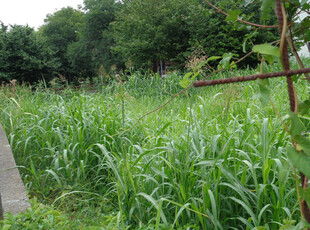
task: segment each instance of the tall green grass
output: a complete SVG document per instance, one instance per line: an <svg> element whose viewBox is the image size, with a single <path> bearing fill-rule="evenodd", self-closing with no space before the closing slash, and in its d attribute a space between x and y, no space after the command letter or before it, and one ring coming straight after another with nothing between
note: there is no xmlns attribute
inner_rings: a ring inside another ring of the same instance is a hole
<svg viewBox="0 0 310 230"><path fill-rule="evenodd" d="M133 126L139 117L162 104L181 89L178 83L182 77L175 74L163 79L156 76L147 78L133 75L122 85L114 83L101 89L99 93L78 92L68 89L59 94L52 92L33 92L24 87L17 87L14 92L8 89L1 90L1 104L0 121L6 132L30 196L38 197L42 202L53 204L69 212L95 220L97 211L117 217L113 219L120 229L252 229L262 227L266 229L278 229L283 225L300 219L293 170L286 159L285 146L290 145L290 140L271 106L263 107L257 98L258 88L255 82L196 89L190 89L188 98L183 94L161 110L146 117L138 125ZM272 92L271 96L279 113L286 123L286 114L289 108L285 79L275 79L270 81ZM309 96L309 88L304 80L297 80L296 84L299 97L306 100ZM215 77L253 74L253 69L237 73L224 73ZM277 71L279 67L267 67L269 71Z"/></svg>

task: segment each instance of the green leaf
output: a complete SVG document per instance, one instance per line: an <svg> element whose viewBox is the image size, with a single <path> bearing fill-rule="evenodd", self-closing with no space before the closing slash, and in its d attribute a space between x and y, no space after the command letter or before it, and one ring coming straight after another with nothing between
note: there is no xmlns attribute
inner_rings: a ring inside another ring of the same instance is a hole
<svg viewBox="0 0 310 230"><path fill-rule="evenodd" d="M10 229L12 225L6 224L2 227L2 230L9 230Z"/></svg>
<svg viewBox="0 0 310 230"><path fill-rule="evenodd" d="M190 82L189 77L194 73L190 72L188 73L187 73L179 83L183 88L187 88L189 86Z"/></svg>
<svg viewBox="0 0 310 230"><path fill-rule="evenodd" d="M247 41L254 37L255 36L259 34L256 29L254 32L246 35L243 41L243 52L246 53L248 53L246 51L246 47Z"/></svg>
<svg viewBox="0 0 310 230"><path fill-rule="evenodd" d="M294 147L290 146L289 146L285 149L287 149L287 155L289 160L292 164L295 167L305 175L308 177L310 177L310 166L309 168L310 162L310 157L308 156L307 156L301 152L299 153Z"/></svg>
<svg viewBox="0 0 310 230"><path fill-rule="evenodd" d="M279 182L282 186L287 182L287 178L289 174L290 170L290 165L287 161L281 160L279 165L278 168L279 166L279 171L278 178Z"/></svg>
<svg viewBox="0 0 310 230"><path fill-rule="evenodd" d="M300 135L296 135L294 138L294 139L297 143L297 149L301 151L302 150L306 155L310 156L310 142L309 138L304 137Z"/></svg>
<svg viewBox="0 0 310 230"><path fill-rule="evenodd" d="M237 68L237 66L233 60L230 64L230 68Z"/></svg>
<svg viewBox="0 0 310 230"><path fill-rule="evenodd" d="M308 204L309 206L310 202L310 188L305 188L307 189L300 189L301 196L305 201L306 199L306 201Z"/></svg>
<svg viewBox="0 0 310 230"><path fill-rule="evenodd" d="M264 58L270 65L274 63L274 56L270 55L264 55Z"/></svg>
<svg viewBox="0 0 310 230"><path fill-rule="evenodd" d="M276 56L276 57L280 57L280 50L279 48L266 43L265 44L255 45L252 50L255 52L262 54Z"/></svg>
<svg viewBox="0 0 310 230"><path fill-rule="evenodd" d="M275 6L275 0L262 0L262 5L261 9L262 13L261 16L261 20L269 20L271 18L271 14L270 14L272 10Z"/></svg>
<svg viewBox="0 0 310 230"><path fill-rule="evenodd" d="M193 83L196 78L199 74L199 72L196 72L191 78L190 83Z"/></svg>
<svg viewBox="0 0 310 230"><path fill-rule="evenodd" d="M209 61L218 60L216 59L220 59L223 57L221 56L212 56L208 58L206 62L207 64Z"/></svg>
<svg viewBox="0 0 310 230"><path fill-rule="evenodd" d="M302 0L301 5L302 5L302 9L305 10L310 9L310 5L308 1L309 0Z"/></svg>
<svg viewBox="0 0 310 230"><path fill-rule="evenodd" d="M308 110L309 112L310 104L310 100L307 100L305 101L301 103L300 102L298 106L299 114L303 115L307 114Z"/></svg>
<svg viewBox="0 0 310 230"><path fill-rule="evenodd" d="M296 136L300 135L301 137L301 133L305 130L305 126L304 125L297 116L296 114L290 111L289 114L291 122L290 133L295 139L296 137Z"/></svg>
<svg viewBox="0 0 310 230"><path fill-rule="evenodd" d="M238 56L238 55L231 53L224 53L222 57L222 59L219 64L219 68L230 69L231 67L231 65L230 60L231 60L233 56Z"/></svg>
<svg viewBox="0 0 310 230"><path fill-rule="evenodd" d="M270 94L270 90L269 83L268 79L257 79L257 81L259 85L259 94L258 92L257 96L261 102L263 106L266 106L269 102Z"/></svg>
<svg viewBox="0 0 310 230"><path fill-rule="evenodd" d="M137 194L137 196L141 196L143 197L151 203L157 210L162 220L165 224L167 224L167 220L164 213L158 210L162 209L161 208L162 204L162 200L159 201L159 205L157 202L153 197L145 193L141 192Z"/></svg>
<svg viewBox="0 0 310 230"><path fill-rule="evenodd" d="M226 21L230 21L232 22L236 21L241 13L241 11L239 10L230 10L226 13L230 14L226 17Z"/></svg>

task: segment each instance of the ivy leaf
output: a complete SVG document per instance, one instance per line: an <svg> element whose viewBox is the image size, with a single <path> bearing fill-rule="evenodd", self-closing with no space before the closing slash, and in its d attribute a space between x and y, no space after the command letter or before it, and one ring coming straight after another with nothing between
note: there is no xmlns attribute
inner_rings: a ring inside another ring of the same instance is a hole
<svg viewBox="0 0 310 230"><path fill-rule="evenodd" d="M264 107L265 106L269 103L270 94L270 90L269 83L268 79L257 79L257 81L259 85L259 93L255 96L258 97Z"/></svg>
<svg viewBox="0 0 310 230"><path fill-rule="evenodd" d="M280 50L279 48L266 43L265 44L255 45L252 50L255 52L266 55L270 55L278 57L280 57Z"/></svg>
<svg viewBox="0 0 310 230"><path fill-rule="evenodd" d="M285 149L287 150L287 155L289 160L292 164L295 167L305 175L308 177L310 177L310 166L309 168L310 162L310 157L302 153L303 152L299 153L294 147L291 146L289 146Z"/></svg>
<svg viewBox="0 0 310 230"><path fill-rule="evenodd" d="M242 12L239 10L230 10L226 13L230 14L226 17L226 21L228 21L233 22L237 20L239 16Z"/></svg>

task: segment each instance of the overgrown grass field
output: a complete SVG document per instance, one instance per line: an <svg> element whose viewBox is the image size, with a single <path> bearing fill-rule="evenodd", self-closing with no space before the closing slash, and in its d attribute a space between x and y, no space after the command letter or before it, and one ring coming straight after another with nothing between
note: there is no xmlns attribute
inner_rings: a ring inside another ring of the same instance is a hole
<svg viewBox="0 0 310 230"><path fill-rule="evenodd" d="M40 202L54 206L68 214L73 228L82 228L86 226L95 226L107 229L252 229L275 229L299 223L300 217L293 169L287 161L285 147L292 144L277 113L281 116L284 123L288 123L287 114L289 105L285 78L270 79L271 96L276 112L270 103L264 108L258 98L258 83L254 82L203 88L190 88L188 95L182 94L162 109L147 116L137 123L139 117L161 105L182 89L179 83L183 76L172 74L163 79L155 76L144 77L134 73L122 84L115 81L106 86L101 85L97 92L66 90L56 93L50 90L44 91L32 91L25 87L3 88L0 93L0 122L5 130L30 197L37 197ZM295 84L300 101L309 99L309 86L306 81L299 78ZM221 73L213 78L230 77L253 74L255 70L249 70ZM265 67L268 72L281 70L280 66Z"/></svg>

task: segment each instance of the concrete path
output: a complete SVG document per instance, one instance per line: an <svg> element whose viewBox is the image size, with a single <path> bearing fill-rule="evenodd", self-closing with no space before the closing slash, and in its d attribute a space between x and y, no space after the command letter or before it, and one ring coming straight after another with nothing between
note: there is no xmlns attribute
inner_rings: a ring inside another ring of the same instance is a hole
<svg viewBox="0 0 310 230"><path fill-rule="evenodd" d="M0 124L0 219L3 218L3 214L10 212L13 214L17 214L26 210L26 208L30 207L24 185L21 179L18 169L16 168L16 164L10 147L6 136L3 129Z"/></svg>

